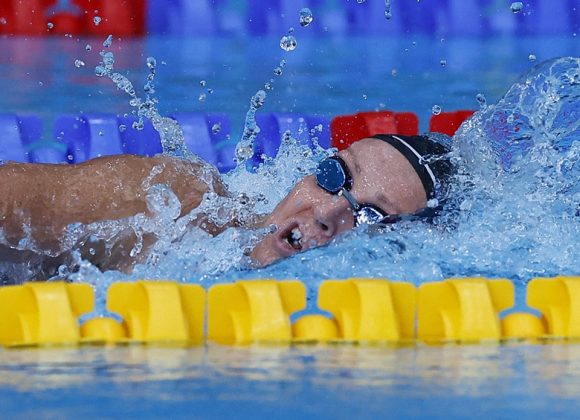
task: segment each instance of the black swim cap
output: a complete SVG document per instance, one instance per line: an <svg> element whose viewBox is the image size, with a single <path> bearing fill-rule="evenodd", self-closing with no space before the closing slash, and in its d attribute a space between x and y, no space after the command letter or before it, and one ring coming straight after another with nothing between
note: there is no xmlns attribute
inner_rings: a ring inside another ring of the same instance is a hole
<svg viewBox="0 0 580 420"><path fill-rule="evenodd" d="M411 164L420 178L426 192L428 200L437 199L440 205L447 197L449 192L451 177L456 172L449 156L450 150L450 137L443 135L419 135L411 136L397 135L377 134L372 137L386 142L398 150Z"/></svg>

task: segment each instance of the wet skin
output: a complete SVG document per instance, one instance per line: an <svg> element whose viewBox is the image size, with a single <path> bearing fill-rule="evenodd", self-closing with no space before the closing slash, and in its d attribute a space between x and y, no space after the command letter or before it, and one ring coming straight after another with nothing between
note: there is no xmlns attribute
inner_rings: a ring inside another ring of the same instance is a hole
<svg viewBox="0 0 580 420"><path fill-rule="evenodd" d="M60 264L66 264L70 257L70 246L63 243L67 226L78 222L86 224L108 220L120 220L141 213L150 215L147 203L147 193L145 185L163 184L168 186L181 201L181 217L198 207L210 184L218 195L229 195L216 169L184 160L161 156L149 158L129 155L99 157L77 165L32 164L10 163L0 166L0 231L3 236L0 245L0 263L22 263L38 266L36 279L49 277ZM135 234L128 228L115 237L109 252L104 252L104 244L91 242L85 239L72 246L80 251L83 258L90 261L102 270L112 269L130 271L135 263L146 256L148 250L155 242L156 238L154 234L143 235L143 252L134 257L130 255L136 240ZM229 225L216 227L202 216L191 222L194 226L200 225L212 235L217 235ZM32 245L23 249L18 244L27 235Z"/></svg>
<svg viewBox="0 0 580 420"><path fill-rule="evenodd" d="M317 185L313 174L301 180L264 221L264 226L275 224L277 230L256 246L251 255L260 265L266 265L299 252L325 244L338 235L354 227L354 218L350 207L345 197L330 194ZM345 162L353 178L353 185L350 191L359 203L373 204L390 214L403 214L414 213L426 206L426 194L419 177L407 159L393 147L380 140L369 138L358 141L339 154Z"/></svg>

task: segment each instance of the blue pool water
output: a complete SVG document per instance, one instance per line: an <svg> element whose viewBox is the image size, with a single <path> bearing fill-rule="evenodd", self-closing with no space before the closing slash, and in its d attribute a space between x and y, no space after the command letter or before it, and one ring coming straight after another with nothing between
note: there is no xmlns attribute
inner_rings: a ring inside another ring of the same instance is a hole
<svg viewBox="0 0 580 420"><path fill-rule="evenodd" d="M0 407L7 418L98 416L103 418L124 417L254 417L261 415L283 418L303 416L337 418L392 416L426 417L505 416L572 416L579 405L575 397L580 359L577 343L549 345L468 346L391 348L387 347L274 347L165 349L145 347L57 349L0 350ZM434 104L445 110L478 109L477 94L482 93L490 104L497 102L519 76L540 61L559 56L580 56L580 46L576 37L542 38L430 38L417 36L380 38L328 37L300 39L297 50L289 54L279 49L279 38L148 39L114 42L116 69L129 77L137 87L145 83L147 56L155 56L158 62L157 95L162 115L178 111L225 111L234 123L234 133L240 133L250 97L272 78L276 79L262 112L283 111L331 116L363 110L388 109L417 112L424 130ZM514 279L520 307L526 281L535 276L580 273L577 245L579 222L568 214L577 196L563 194L551 184L528 182L538 174L525 167L509 179L475 158L470 167L475 175L492 176L462 202L474 217L465 217L453 235L423 227L404 227L379 237L364 231L351 233L325 248L313 250L267 268L250 270L229 246L236 234L214 239L185 238L160 265L143 265L132 276L110 273L102 274L84 265L75 279L91 282L101 291L111 282L135 277L170 278L206 285L243 278L300 278L314 291L321 279L359 275L405 280L418 284L456 275L484 275ZM59 114L87 112L129 113L128 97L94 74L102 39L1 39L0 46L5 53L0 58L0 110L8 112L31 112L42 116L47 128ZM270 201L261 208L267 212L301 174L294 170L297 161L308 167L314 158L301 156L301 150L291 146L288 155L277 159L273 181L264 174L233 174L229 181L234 188L255 193L268 191ZM567 186L578 169L571 165L557 181ZM288 62L281 77L272 75L281 58ZM201 103L197 97L209 86L215 91ZM211 251L211 258L202 258L192 250ZM74 67L76 58L87 62L83 68ZM536 194L548 192L546 200Z"/></svg>
<svg viewBox="0 0 580 420"><path fill-rule="evenodd" d="M517 78L534 64L555 57L580 55L580 44L574 36L558 37L433 38L418 35L383 37L301 37L297 33L298 48L289 54L279 48L279 38L151 38L114 41L112 49L115 53L117 70L128 76L137 87L144 85L147 72L146 59L150 55L158 60L157 94L163 115L178 111L226 112L240 130L251 96L273 77L276 84L262 112L298 112L330 116L362 110L385 109L414 111L418 114L424 131L433 105L438 104L443 110L476 109L479 105L474 96L482 92L492 104L499 99ZM35 113L44 117L48 128L57 114L111 112L122 114L129 112L128 97L115 89L109 81L94 76L94 68L98 61L103 39L36 38L28 39L0 38L0 46L5 53L0 57L1 87L0 108L3 112ZM198 100L199 94L206 90L199 85L202 79L214 90L203 103ZM281 77L275 77L273 71L282 58L288 62ZM74 64L76 59L82 59L87 65L77 69ZM535 61L528 60L531 53L537 57ZM87 44L92 46L91 52L85 49Z"/></svg>
<svg viewBox="0 0 580 420"><path fill-rule="evenodd" d="M330 117L362 110L385 109L413 111L420 117L422 131L426 131L432 108L436 105L444 110L479 109L477 94L484 95L488 104L493 104L526 72L539 62L558 56L580 55L576 36L535 38L432 38L419 36L367 38L349 37L301 37L297 32L298 48L290 53L279 48L279 38L223 38L189 39L152 38L113 42L116 70L126 75L138 89L145 83L147 73L146 58L153 55L157 60L156 96L161 115L191 111L226 112L233 123L232 137L239 140L251 96L273 78L274 90L269 91L265 104L258 112L296 112ZM574 236L578 229L577 220L567 220L563 226L557 215L551 220L562 229L552 230L547 222L544 231L527 233L525 223L506 220L506 206L485 207L487 199L501 202L495 178L490 178L494 197L473 197L462 204L465 210L477 202L484 206L473 214L486 215L477 226L467 220L458 236L441 235L423 227L412 229L410 234L386 236L377 241L368 235L347 235L332 246L303 254L266 269L248 271L241 252L246 236L231 231L217 238L184 237L168 251L171 257L162 258L160 265L140 267L133 277L168 278L205 284L250 277L299 278L314 284L324 278L356 274L422 282L457 275L504 276L522 283L538 275L575 274L578 270L574 248L562 253L557 242ZM101 59L102 39L64 39L1 39L5 53L0 69L5 76L0 83L0 109L13 112L36 113L44 118L46 139L52 136L52 124L57 115L101 112L130 113L129 97L105 78L96 78L94 68ZM256 211L268 212L316 160L315 156L305 157L299 148L290 147L287 155L278 157L273 167L256 174L234 173L227 179L232 189L256 197L265 194L268 201L256 204ZM103 284L125 277L116 273L105 276L86 269L79 279ZM511 203L527 214L533 211L522 191L535 184L528 179L510 187L521 191L526 203ZM486 165L478 158L477 145L469 148L476 154L469 172L481 172ZM281 76L273 74L282 59L288 61ZM526 243L540 244L531 255L524 254ZM468 140L475 137L485 142L485 135L475 136L475 131L458 143L471 144ZM485 245L490 235L495 236L493 249ZM82 60L86 65L77 68L74 60ZM408 251L402 254L398 251L401 242ZM504 233L498 237L490 226ZM199 101L200 93L206 93L205 101ZM207 248L215 250L206 258Z"/></svg>
<svg viewBox="0 0 580 420"><path fill-rule="evenodd" d="M575 418L580 404L578 398L580 355L578 344L555 343L548 345L480 345L404 348L342 346L320 347L249 347L237 348L213 346L206 348L178 349L138 347L67 349L40 349L0 351L0 399L3 418L161 418L315 418L343 419L356 418L463 418L470 417L503 418L525 417L532 418Z"/></svg>

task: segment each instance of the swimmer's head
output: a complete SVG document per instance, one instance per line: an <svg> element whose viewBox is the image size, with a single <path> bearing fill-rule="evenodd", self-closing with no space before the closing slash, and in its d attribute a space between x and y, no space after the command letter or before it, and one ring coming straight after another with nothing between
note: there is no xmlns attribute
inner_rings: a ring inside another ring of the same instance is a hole
<svg viewBox="0 0 580 420"><path fill-rule="evenodd" d="M389 136L378 136L358 141L339 153L334 161L327 164L330 181L320 175L320 168L327 173L323 166L319 167L318 174L307 176L299 182L266 219L265 225L275 224L278 230L261 241L252 252L252 258L262 265L266 265L299 252L328 243L335 236L369 220L373 222L380 221L378 215L384 215L384 223L396 221L400 215L433 214L429 206L440 207L446 196L452 171L452 166L447 156L449 149L439 141L422 136L409 137ZM370 219L360 212L363 207L377 210L369 210ZM330 179L334 174L342 172L347 176Z"/></svg>

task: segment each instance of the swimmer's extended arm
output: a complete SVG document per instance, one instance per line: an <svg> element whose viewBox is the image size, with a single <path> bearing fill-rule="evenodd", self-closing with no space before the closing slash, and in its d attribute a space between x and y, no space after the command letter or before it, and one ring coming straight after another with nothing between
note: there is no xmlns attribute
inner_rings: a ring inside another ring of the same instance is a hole
<svg viewBox="0 0 580 420"><path fill-rule="evenodd" d="M0 167L0 227L3 231L4 241L13 246L24 237L29 225L31 237L40 249L54 249L68 224L79 222L86 224L106 220L122 219L140 213L148 213L146 185L165 184L177 195L182 205L181 217L200 205L203 195L211 184L216 193L226 196L227 192L215 169L183 160L161 156L149 158L130 155L120 155L97 158L78 165L25 164L9 163ZM205 228L213 233L211 225Z"/></svg>

